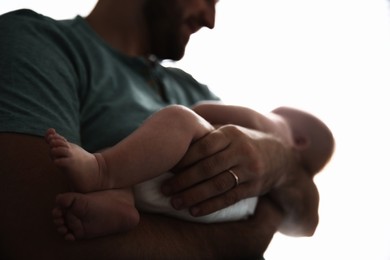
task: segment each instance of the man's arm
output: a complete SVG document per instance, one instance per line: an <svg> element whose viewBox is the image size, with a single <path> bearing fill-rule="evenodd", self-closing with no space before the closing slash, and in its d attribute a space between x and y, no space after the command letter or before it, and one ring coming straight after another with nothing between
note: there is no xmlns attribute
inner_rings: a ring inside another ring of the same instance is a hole
<svg viewBox="0 0 390 260"><path fill-rule="evenodd" d="M193 144L176 169L178 173L165 183L167 194L173 196L172 202L180 201L180 208L188 208L196 216L202 216L231 205L244 198L267 195L283 213L283 221L280 226L280 231L289 234L308 236L313 234L317 226L318 220L318 205L319 201L317 189L312 179L299 164L295 152L283 144L278 138L258 131L231 125L221 127ZM228 172L231 168L238 175L240 184L234 187L234 180Z"/></svg>
<svg viewBox="0 0 390 260"><path fill-rule="evenodd" d="M269 193L269 198L287 215L280 227L279 231L287 235L296 236L311 236L315 230L318 223L318 212L319 196L317 188L313 181L313 176L318 172L307 172L299 165L293 165L297 162L290 159L290 171L294 173L286 175L283 185L274 189ZM246 107L238 106L224 105L218 102L202 102L193 107L194 111L213 123L221 125L228 124L234 124L270 133L274 132L273 122L269 119L256 111ZM323 137L329 139L330 134ZM334 140L329 140L330 145ZM295 159L292 153L291 158Z"/></svg>
<svg viewBox="0 0 390 260"><path fill-rule="evenodd" d="M46 259L138 259L146 258L151 259L158 257L177 259L204 259L252 257L258 257L264 252L282 220L282 212L265 198L259 205L257 210L262 212L247 221L218 224L204 224L187 222L157 215L147 214L142 214L140 224L134 229L127 233L109 236L96 239L68 242L58 235L51 218L51 210L54 204L55 197L58 193L70 191L65 178L59 173L50 160L47 146L43 138L17 134L0 134L0 203L1 207L0 222L0 259L25 259L29 258Z"/></svg>

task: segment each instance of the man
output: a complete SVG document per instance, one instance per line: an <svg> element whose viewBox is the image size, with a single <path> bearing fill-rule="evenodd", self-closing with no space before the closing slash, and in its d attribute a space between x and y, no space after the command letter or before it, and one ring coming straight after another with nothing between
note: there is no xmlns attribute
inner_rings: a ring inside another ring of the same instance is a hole
<svg viewBox="0 0 390 260"><path fill-rule="evenodd" d="M72 189L51 162L43 136L48 127L54 127L68 139L90 151L96 151L113 145L139 126L150 114L167 105L176 103L188 106L203 100L218 100L216 96L183 71L164 68L149 57L153 55L159 60L168 59L178 60L182 57L191 34L203 27L214 28L216 0L100 0L92 12L85 19L78 17L70 21L55 21L26 10L2 16L0 20L1 37L0 42L0 200L2 207L0 235L1 258L22 259L33 256L40 259L131 259L149 258L196 259L260 258L277 230L292 235L312 235L318 222L318 193L311 177L297 163L293 153L271 135L234 125L222 126L192 145L178 167L179 173L163 186L164 192L172 196L172 205L177 209L187 209L195 216L205 215L230 205L243 198L265 195L259 201L255 216L247 221L205 225L192 223L156 215L142 214L140 224L128 233L72 243L63 242L52 226L50 213L56 195ZM236 181L229 172L232 168L239 179L239 185L233 189Z"/></svg>

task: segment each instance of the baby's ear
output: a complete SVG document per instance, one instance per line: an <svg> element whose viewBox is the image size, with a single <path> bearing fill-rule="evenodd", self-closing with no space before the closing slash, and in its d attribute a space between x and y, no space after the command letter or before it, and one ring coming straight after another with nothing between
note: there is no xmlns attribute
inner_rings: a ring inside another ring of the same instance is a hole
<svg viewBox="0 0 390 260"><path fill-rule="evenodd" d="M308 149L309 145L310 145L310 141L308 137L306 136L298 136L294 138L294 142L295 148L302 151L303 150Z"/></svg>

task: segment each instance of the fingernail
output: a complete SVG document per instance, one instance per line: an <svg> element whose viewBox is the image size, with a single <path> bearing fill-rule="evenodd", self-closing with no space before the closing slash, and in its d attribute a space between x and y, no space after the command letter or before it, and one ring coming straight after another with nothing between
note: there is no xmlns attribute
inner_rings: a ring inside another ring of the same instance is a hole
<svg viewBox="0 0 390 260"><path fill-rule="evenodd" d="M172 188L168 185L163 185L161 190L163 194L167 196L171 195L172 191Z"/></svg>
<svg viewBox="0 0 390 260"><path fill-rule="evenodd" d="M173 207L178 210L181 209L181 208L183 204L183 202L181 198L173 198L171 202Z"/></svg>
<svg viewBox="0 0 390 260"><path fill-rule="evenodd" d="M192 216L198 216L198 215L200 211L201 210L197 207L192 207L190 210Z"/></svg>

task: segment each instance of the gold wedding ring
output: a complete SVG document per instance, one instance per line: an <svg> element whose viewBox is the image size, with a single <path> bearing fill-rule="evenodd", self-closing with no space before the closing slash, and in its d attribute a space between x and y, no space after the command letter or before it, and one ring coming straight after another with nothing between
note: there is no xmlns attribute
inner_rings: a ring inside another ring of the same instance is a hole
<svg viewBox="0 0 390 260"><path fill-rule="evenodd" d="M235 186L233 188L237 187L239 184L239 179L237 175L233 170L229 169L228 172L232 175L235 180Z"/></svg>

